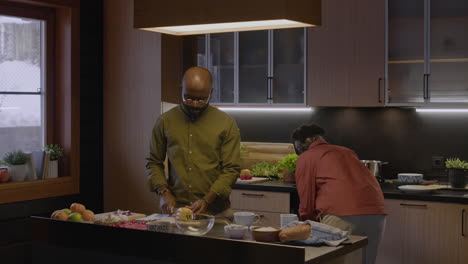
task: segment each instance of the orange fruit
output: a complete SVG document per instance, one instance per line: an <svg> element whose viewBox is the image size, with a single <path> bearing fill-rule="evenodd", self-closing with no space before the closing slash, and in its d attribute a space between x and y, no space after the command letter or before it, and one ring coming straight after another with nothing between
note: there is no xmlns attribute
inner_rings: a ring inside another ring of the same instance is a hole
<svg viewBox="0 0 468 264"><path fill-rule="evenodd" d="M51 216L52 219L66 220L68 219L68 215L63 211L61 210L57 210L53 212Z"/></svg>
<svg viewBox="0 0 468 264"><path fill-rule="evenodd" d="M73 203L70 207L71 211L75 213L80 213L80 214L84 212L86 209L87 208L83 205L79 203Z"/></svg>
<svg viewBox="0 0 468 264"><path fill-rule="evenodd" d="M84 221L91 221L93 222L95 220L95 216L93 212L89 210L85 210L82 214L82 217Z"/></svg>

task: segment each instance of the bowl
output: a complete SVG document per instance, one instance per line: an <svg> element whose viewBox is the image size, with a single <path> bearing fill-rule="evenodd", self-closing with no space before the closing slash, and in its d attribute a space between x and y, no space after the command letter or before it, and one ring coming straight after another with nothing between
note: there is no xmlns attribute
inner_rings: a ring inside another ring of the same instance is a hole
<svg viewBox="0 0 468 264"><path fill-rule="evenodd" d="M176 216L175 221L177 227L183 234L200 236L204 235L210 231L213 227L215 221L215 217L211 215L201 214L192 214L190 218L186 216L182 217Z"/></svg>
<svg viewBox="0 0 468 264"><path fill-rule="evenodd" d="M236 239L243 239L247 230L248 230L248 227L244 225L230 224L223 227L226 234L229 238Z"/></svg>
<svg viewBox="0 0 468 264"><path fill-rule="evenodd" d="M251 230L253 239L260 242L275 242L279 241L279 234L281 230L280 228L274 227L260 227L256 226L258 227L252 227Z"/></svg>
<svg viewBox="0 0 468 264"><path fill-rule="evenodd" d="M398 176L398 180L401 182L414 183L418 183L423 181L423 174L413 173L399 173Z"/></svg>

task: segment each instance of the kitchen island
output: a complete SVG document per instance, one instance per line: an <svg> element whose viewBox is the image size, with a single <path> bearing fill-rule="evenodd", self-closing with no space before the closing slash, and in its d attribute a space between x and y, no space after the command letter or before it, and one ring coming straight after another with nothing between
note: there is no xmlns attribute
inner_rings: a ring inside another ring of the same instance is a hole
<svg viewBox="0 0 468 264"><path fill-rule="evenodd" d="M37 217L32 217L33 241L33 263L135 263L139 264L154 263L259 263L326 263L335 259L357 251L361 251L367 244L367 238L354 236L349 239L348 243L337 247L319 246L297 246L274 243L264 243L246 240L240 240L228 239L224 237L223 224L217 223L211 231L206 236L194 236L179 234L155 232L83 223L70 222Z"/></svg>

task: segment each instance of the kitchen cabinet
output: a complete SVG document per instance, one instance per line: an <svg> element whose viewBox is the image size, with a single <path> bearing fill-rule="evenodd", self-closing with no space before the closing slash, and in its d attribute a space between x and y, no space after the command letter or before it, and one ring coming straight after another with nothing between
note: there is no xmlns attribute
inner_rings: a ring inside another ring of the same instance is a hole
<svg viewBox="0 0 468 264"><path fill-rule="evenodd" d="M258 225L269 226L280 226L280 214L285 213L290 213L290 192L275 192L265 191L243 190L234 189L236 190L232 190L230 198L231 202L231 208L235 211L247 211L254 212L261 216L261 223Z"/></svg>
<svg viewBox="0 0 468 264"><path fill-rule="evenodd" d="M464 263L459 261L461 259L461 226L462 222L461 211L461 206L457 204L427 202L404 200L387 200L385 201L388 212L386 227L379 251L378 258L378 263L454 263Z"/></svg>
<svg viewBox="0 0 468 264"><path fill-rule="evenodd" d="M218 105L305 105L306 67L305 58L306 28L293 28L291 29L267 30L211 34L197 36L197 48L184 47L184 50L189 50L197 56L189 55L188 63L184 53L184 65L196 65L206 67L210 70L213 76L213 91L211 102ZM194 43L193 40L186 43Z"/></svg>
<svg viewBox="0 0 468 264"><path fill-rule="evenodd" d="M387 77L387 88L386 101L388 105L402 105L417 106L462 103L468 103L468 37L466 33L468 29L468 2L460 0L416 0L412 1L398 0L388 0L387 27L388 48L386 69Z"/></svg>
<svg viewBox="0 0 468 264"><path fill-rule="evenodd" d="M312 106L358 106L371 107L384 105L385 45L385 0L360 0L352 1L328 0L322 2L322 26L308 29L308 36L307 77L308 104Z"/></svg>

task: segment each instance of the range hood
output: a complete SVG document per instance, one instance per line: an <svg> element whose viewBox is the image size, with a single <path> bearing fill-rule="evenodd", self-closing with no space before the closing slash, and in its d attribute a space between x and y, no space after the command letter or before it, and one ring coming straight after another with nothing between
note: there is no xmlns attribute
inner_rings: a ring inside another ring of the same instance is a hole
<svg viewBox="0 0 468 264"><path fill-rule="evenodd" d="M239 0L235 1L223 0L198 0L194 1L186 0L181 1L173 0L156 1L154 0L134 0L134 27L138 29L151 31L181 36L199 34L259 30L317 26L321 24L321 0Z"/></svg>

